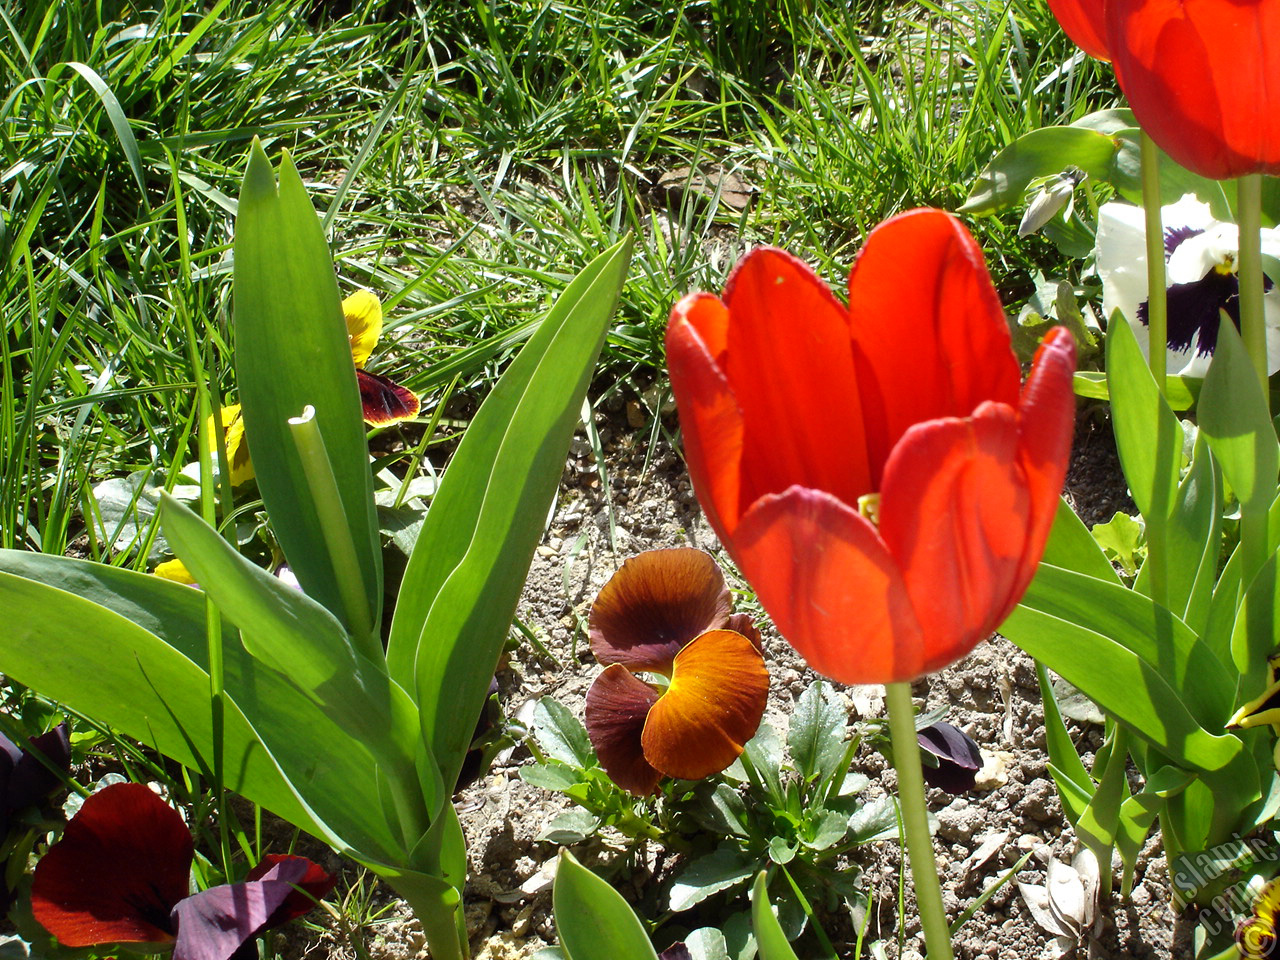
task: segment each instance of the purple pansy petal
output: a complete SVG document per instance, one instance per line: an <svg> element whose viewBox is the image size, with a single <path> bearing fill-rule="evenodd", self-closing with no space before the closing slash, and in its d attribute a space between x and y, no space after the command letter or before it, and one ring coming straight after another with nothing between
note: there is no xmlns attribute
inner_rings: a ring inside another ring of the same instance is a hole
<svg viewBox="0 0 1280 960"><path fill-rule="evenodd" d="M650 710L659 697L658 692L619 664L611 664L597 677L586 695L585 726L602 768L617 785L635 794L646 795L655 791L661 775L645 758L642 741L645 722Z"/></svg>
<svg viewBox="0 0 1280 960"><path fill-rule="evenodd" d="M243 944L263 928L273 913L282 906L294 889L292 884L281 878L217 886L185 898L172 909L172 922L178 930L172 960L229 960ZM298 876L305 872L305 866L299 871L292 871Z"/></svg>
<svg viewBox="0 0 1280 960"><path fill-rule="evenodd" d="M29 751L24 751L11 772L5 793L5 806L8 812L14 812L43 803L51 794L62 785L62 780ZM69 771L71 758L68 727L64 722L46 733L31 739L31 745L56 767Z"/></svg>
<svg viewBox="0 0 1280 960"><path fill-rule="evenodd" d="M245 876L247 881L270 880L284 880L297 887L280 907L273 912L266 922L266 928L275 928L306 913L314 907L316 902L329 894L336 885L337 879L318 865L304 857L287 855L269 854Z"/></svg>
<svg viewBox="0 0 1280 960"><path fill-rule="evenodd" d="M919 746L937 758L938 763L936 767L924 765L923 771L926 782L951 794L957 794L973 789L978 771L983 765L978 745L960 729L949 723L939 722L917 732Z"/></svg>

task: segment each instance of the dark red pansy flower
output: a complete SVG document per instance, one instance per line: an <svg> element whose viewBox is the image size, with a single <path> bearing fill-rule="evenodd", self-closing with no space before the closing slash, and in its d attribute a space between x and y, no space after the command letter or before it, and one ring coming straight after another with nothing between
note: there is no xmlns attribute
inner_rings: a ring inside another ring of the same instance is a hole
<svg viewBox="0 0 1280 960"><path fill-rule="evenodd" d="M330 892L336 880L303 857L267 857L242 883L223 885L188 896L194 847L191 835L181 816L143 784L121 783L106 787L85 800L61 837L37 864L32 886L32 907L35 918L64 946L79 947L118 943L173 944L173 960L230 960L255 934L300 915L313 900Z"/></svg>
<svg viewBox="0 0 1280 960"><path fill-rule="evenodd" d="M592 652L605 668L588 692L584 720L602 767L620 787L637 794L652 793L663 776L685 779L702 779L731 765L758 728L767 699L768 674L763 661L759 634L746 616L731 614L731 599L720 570L709 555L693 548L647 551L628 559L597 596L589 616ZM669 681L664 688L652 685L636 673L660 674Z"/></svg>
<svg viewBox="0 0 1280 960"><path fill-rule="evenodd" d="M980 750L976 742L956 726L940 721L917 731L918 744L930 757L922 766L924 778L929 785L953 794L965 792L974 788L977 775L982 766Z"/></svg>

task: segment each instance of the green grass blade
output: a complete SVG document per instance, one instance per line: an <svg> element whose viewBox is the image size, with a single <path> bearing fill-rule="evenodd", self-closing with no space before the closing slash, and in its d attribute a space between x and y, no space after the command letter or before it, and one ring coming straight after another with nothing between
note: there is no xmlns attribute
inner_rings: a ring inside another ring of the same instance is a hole
<svg viewBox="0 0 1280 960"><path fill-rule="evenodd" d="M144 166L140 150L128 119L117 97L103 78L91 67L86 64L74 61L69 61L63 65L73 70L87 82L99 99L117 136L131 171L138 185L143 204L148 206ZM51 71L52 77L55 71Z"/></svg>

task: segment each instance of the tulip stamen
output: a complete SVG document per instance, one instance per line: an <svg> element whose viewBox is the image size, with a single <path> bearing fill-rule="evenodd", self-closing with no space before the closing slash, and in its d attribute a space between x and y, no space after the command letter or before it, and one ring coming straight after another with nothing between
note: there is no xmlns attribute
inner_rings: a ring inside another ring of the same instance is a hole
<svg viewBox="0 0 1280 960"><path fill-rule="evenodd" d="M861 495L856 502L859 514L868 520L875 526L879 527L880 511L880 494L877 492Z"/></svg>

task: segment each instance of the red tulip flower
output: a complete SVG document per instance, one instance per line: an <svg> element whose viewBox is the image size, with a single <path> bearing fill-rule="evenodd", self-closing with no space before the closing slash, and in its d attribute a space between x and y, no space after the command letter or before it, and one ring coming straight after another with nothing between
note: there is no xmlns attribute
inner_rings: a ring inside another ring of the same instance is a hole
<svg viewBox="0 0 1280 960"><path fill-rule="evenodd" d="M590 614L590 644L598 661L605 666L586 696L585 725L602 767L616 784L636 794L652 794L663 776L698 780L729 767L758 728L767 700L768 676L760 650L760 636L746 615L731 613L730 595L718 566L708 554L690 547L647 551L628 559L597 596ZM643 672L667 677L666 688L655 687L636 674Z"/></svg>
<svg viewBox="0 0 1280 960"><path fill-rule="evenodd" d="M1252 173L1280 174L1280 112L1275 105L1280 92L1280 5L1270 0L1105 0L1106 37L1119 82L1141 127L1179 164L1204 176L1221 180Z"/></svg>
<svg viewBox="0 0 1280 960"><path fill-rule="evenodd" d="M1109 60L1110 56L1104 37L1104 0L1048 0L1050 10L1068 37L1088 55L1100 60Z"/></svg>
<svg viewBox="0 0 1280 960"><path fill-rule="evenodd" d="M173 947L173 960L224 960L257 955L247 944L257 933L302 915L333 888L335 879L305 857L269 855L240 883L214 887L189 896L189 877L194 854L193 839L181 816L143 784L119 783L105 788L86 799L60 838L38 863L31 886L34 918L65 946L78 947L122 943L143 944L158 949Z"/></svg>
<svg viewBox="0 0 1280 960"><path fill-rule="evenodd" d="M851 271L847 309L806 265L781 250L760 247L742 259L727 282L723 298L693 293L674 306L665 340L691 478L705 513L784 637L821 673L845 683L886 683L912 679L959 659L993 631L1019 601L1044 550L1064 479L1073 428L1075 343L1063 327L1048 333L1023 387L1004 314L976 244L958 219L938 210L914 210L874 229Z"/></svg>

